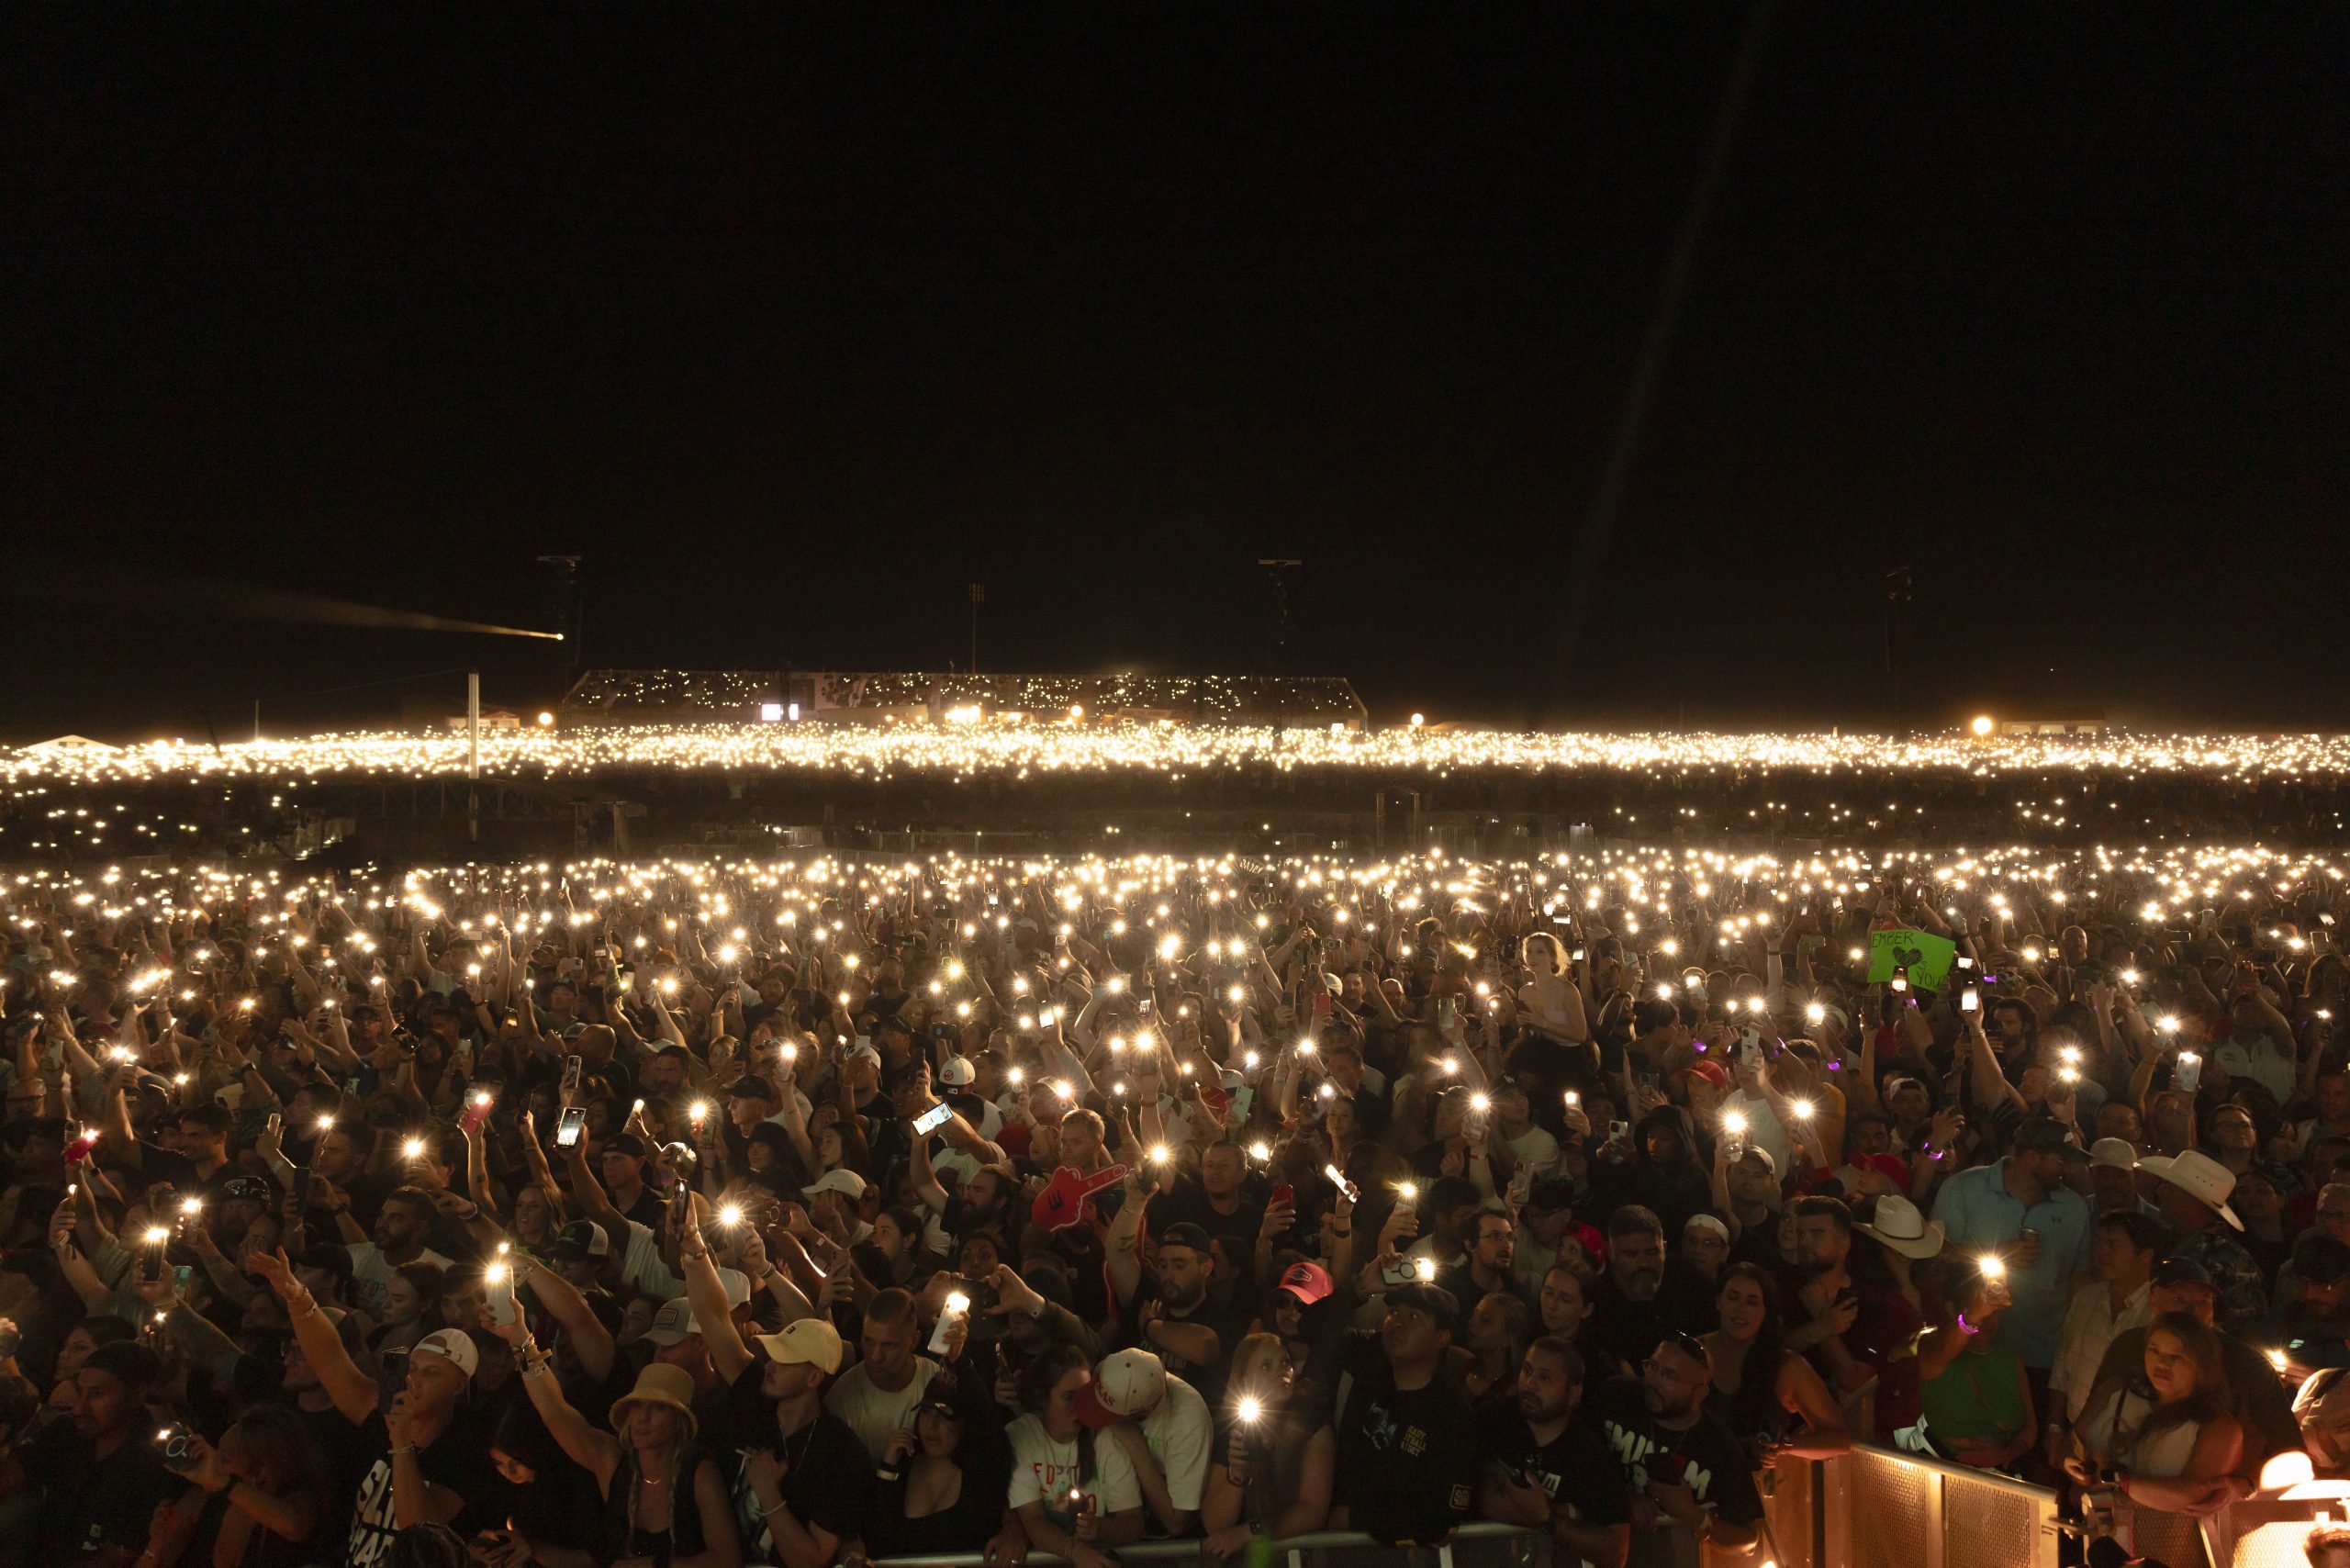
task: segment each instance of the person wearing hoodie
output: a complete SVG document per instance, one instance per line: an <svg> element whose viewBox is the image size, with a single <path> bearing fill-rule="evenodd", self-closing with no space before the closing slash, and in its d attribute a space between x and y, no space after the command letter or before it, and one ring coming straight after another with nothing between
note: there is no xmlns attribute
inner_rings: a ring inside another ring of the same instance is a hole
<svg viewBox="0 0 2350 1568"><path fill-rule="evenodd" d="M1655 1214L1672 1237L1679 1237L1691 1215L1712 1207L1712 1182L1696 1159L1685 1113L1668 1104L1650 1112L1635 1126L1628 1158L1602 1173L1595 1182L1598 1200L1591 1206L1595 1213L1610 1213L1625 1204L1636 1204Z"/></svg>

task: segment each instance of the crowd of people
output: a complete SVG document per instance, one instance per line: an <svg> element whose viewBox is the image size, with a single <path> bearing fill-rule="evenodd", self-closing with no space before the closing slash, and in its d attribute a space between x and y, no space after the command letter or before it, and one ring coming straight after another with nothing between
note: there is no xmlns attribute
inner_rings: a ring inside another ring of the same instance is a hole
<svg viewBox="0 0 2350 1568"><path fill-rule="evenodd" d="M2340 881L2316 873L2154 923L2124 878L1849 885L1666 875L1642 888L1433 858L1372 866L1218 862L476 867L370 882L185 869L4 883L6 1119L0 1126L0 1564L234 1568L479 1562L504 1568L803 1568L944 1552L1016 1568L1033 1553L1102 1568L1130 1542L1191 1537L1212 1558L1323 1528L1429 1543L1480 1518L1548 1531L1565 1562L1672 1564L1770 1545L1758 1473L1869 1440L2060 1486L2083 1507L2208 1512L2250 1493L2273 1455L2301 1450L2319 1476L2350 1470L2350 1080L2332 1024L2350 991L2332 935ZM1897 929L1953 945L1946 972L1916 951L1872 980L1873 935Z"/></svg>

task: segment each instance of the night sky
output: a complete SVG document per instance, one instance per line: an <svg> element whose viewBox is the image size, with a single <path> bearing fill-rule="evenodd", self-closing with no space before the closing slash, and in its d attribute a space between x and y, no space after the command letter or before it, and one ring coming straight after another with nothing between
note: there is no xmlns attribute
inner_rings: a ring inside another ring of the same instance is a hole
<svg viewBox="0 0 2350 1568"><path fill-rule="evenodd" d="M938 668L968 657L967 582L984 581L983 668L1252 670L1267 658L1261 556L1295 556L1291 665L1353 677L1375 712L1519 719L1543 689L1599 469L1747 15L1733 6L857 6L14 7L0 27L0 499L14 672L2 733L235 733L260 695L285 728L394 714L402 687L276 701L317 688L481 663L494 703L546 701L567 657L540 644L230 618L225 582L508 624L545 624L545 551L586 555L590 664ZM2340 7L1792 6L1770 28L1586 624L1556 686L1561 719L1604 724L1886 723L1882 574L1911 564L1911 717L1937 723L1976 704L2092 704L2145 722L2350 726L2335 613L2350 556L2350 14Z"/></svg>

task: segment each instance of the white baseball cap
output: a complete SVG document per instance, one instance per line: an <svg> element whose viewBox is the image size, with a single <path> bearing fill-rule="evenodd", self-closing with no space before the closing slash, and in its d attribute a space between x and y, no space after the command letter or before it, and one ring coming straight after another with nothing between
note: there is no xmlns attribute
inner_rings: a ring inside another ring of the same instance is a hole
<svg viewBox="0 0 2350 1568"><path fill-rule="evenodd" d="M1113 1352L1100 1362L1092 1382L1078 1392L1078 1415L1086 1425L1098 1428L1148 1414L1164 1398L1169 1378L1162 1362L1155 1354L1136 1348Z"/></svg>
<svg viewBox="0 0 2350 1568"><path fill-rule="evenodd" d="M859 1174L844 1167L828 1171L815 1182L803 1187L803 1194L810 1196L827 1192L834 1193L853 1201L862 1198L867 1184Z"/></svg>
<svg viewBox="0 0 2350 1568"><path fill-rule="evenodd" d="M478 1352L471 1338L462 1330L444 1328L428 1335L414 1346L414 1353L435 1353L454 1365L469 1381L477 1370L479 1360Z"/></svg>
<svg viewBox="0 0 2350 1568"><path fill-rule="evenodd" d="M2106 1137L2094 1141L2089 1149L2089 1163L2094 1167L2103 1167L2125 1170L2134 1170L2138 1165L2137 1150L2128 1141L2118 1137Z"/></svg>

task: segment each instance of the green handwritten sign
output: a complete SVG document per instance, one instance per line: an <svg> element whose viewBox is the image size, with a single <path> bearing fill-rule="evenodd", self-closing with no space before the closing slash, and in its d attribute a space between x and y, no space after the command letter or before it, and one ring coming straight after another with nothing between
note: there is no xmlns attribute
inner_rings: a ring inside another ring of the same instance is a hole
<svg viewBox="0 0 2350 1568"><path fill-rule="evenodd" d="M1895 928L1872 931L1867 980L1874 984L1891 980L1897 968L1906 968L1908 981L1914 988L1940 992L1957 955L1953 942L1914 928Z"/></svg>

